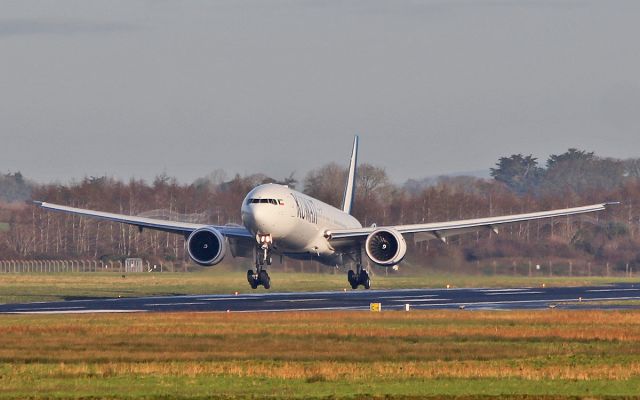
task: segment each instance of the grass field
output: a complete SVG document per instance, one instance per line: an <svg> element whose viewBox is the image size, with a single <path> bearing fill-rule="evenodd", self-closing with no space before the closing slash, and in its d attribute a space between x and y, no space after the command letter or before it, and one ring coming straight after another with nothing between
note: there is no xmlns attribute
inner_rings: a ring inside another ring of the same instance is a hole
<svg viewBox="0 0 640 400"><path fill-rule="evenodd" d="M467 311L278 313L256 314L230 313L162 313L158 314L1 316L0 325L0 398L261 398L413 398L422 396L468 398L499 396L526 398L593 398L616 397L640 398L640 312L566 311L548 310L532 312L471 312Z"/></svg>
<svg viewBox="0 0 640 400"><path fill-rule="evenodd" d="M9 223L4 222L0 222L0 232L5 232L9 231L10 227Z"/></svg>
<svg viewBox="0 0 640 400"><path fill-rule="evenodd" d="M226 269L209 268L199 272L183 273L153 273L127 274L124 278L117 273L0 274L0 302L5 303L25 302L104 297L125 297L155 295L204 294L228 294L237 291L244 293L253 292L246 281L246 272ZM426 273L419 276L398 276L379 274L373 277L373 289L447 287L504 287L549 286L568 286L604 284L612 282L640 282L639 278L584 278L500 276L432 274ZM342 290L348 287L345 273L294 273L272 272L272 291L285 292L301 291ZM265 291L262 287L256 291Z"/></svg>

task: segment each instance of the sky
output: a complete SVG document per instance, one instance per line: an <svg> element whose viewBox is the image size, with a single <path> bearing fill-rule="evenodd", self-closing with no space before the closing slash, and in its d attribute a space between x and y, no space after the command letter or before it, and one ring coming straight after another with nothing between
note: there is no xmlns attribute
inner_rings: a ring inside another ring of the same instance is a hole
<svg viewBox="0 0 640 400"><path fill-rule="evenodd" d="M64 182L89 176L148 179L164 172L186 183L222 168L231 176L261 172L279 179L293 173L299 180L310 170L331 162L347 165L354 133L360 135L359 161L384 167L393 181L467 171L488 170L500 157L522 152L544 159L574 147L621 159L640 156L640 1L489 0L447 1L387 0L344 0L114 1L6 1L0 1L0 173L19 171L38 182Z"/></svg>

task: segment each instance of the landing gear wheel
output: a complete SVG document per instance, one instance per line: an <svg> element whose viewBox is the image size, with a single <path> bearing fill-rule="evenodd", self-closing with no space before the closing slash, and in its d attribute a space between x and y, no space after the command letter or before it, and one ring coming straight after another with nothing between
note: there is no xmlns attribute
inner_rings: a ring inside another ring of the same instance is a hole
<svg viewBox="0 0 640 400"><path fill-rule="evenodd" d="M247 273L247 279L252 289L257 289L257 288L259 284L258 280L253 270L248 270Z"/></svg>
<svg viewBox="0 0 640 400"><path fill-rule="evenodd" d="M358 278L357 279L356 274L353 270L349 270L348 273L348 281L352 288L353 289L357 289L358 285L359 285Z"/></svg>
<svg viewBox="0 0 640 400"><path fill-rule="evenodd" d="M268 274L265 270L261 270L258 276L259 285L260 284L262 284L266 290L270 288L270 278Z"/></svg>
<svg viewBox="0 0 640 400"><path fill-rule="evenodd" d="M252 277L250 282L250 287L255 290L259 285L259 284L258 280Z"/></svg>
<svg viewBox="0 0 640 400"><path fill-rule="evenodd" d="M363 285L364 289L370 289L370 279L369 275L367 271L363 269L363 270L360 271L359 278L359 283Z"/></svg>

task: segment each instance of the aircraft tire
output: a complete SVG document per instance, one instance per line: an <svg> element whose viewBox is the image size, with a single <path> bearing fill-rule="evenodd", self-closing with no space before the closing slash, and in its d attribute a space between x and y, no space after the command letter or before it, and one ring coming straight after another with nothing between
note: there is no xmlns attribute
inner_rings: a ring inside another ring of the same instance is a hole
<svg viewBox="0 0 640 400"><path fill-rule="evenodd" d="M252 289L257 289L257 288L259 284L258 280L255 278L254 277L254 271L252 270L248 270L247 273L247 279Z"/></svg>
<svg viewBox="0 0 640 400"><path fill-rule="evenodd" d="M261 284L263 285L265 289L270 289L270 278L267 272L263 270L259 272L258 280L259 284Z"/></svg>
<svg viewBox="0 0 640 400"><path fill-rule="evenodd" d="M359 283L363 285L365 289L370 289L370 279L369 275L367 271L363 269L364 270L361 270L359 278Z"/></svg>
<svg viewBox="0 0 640 400"><path fill-rule="evenodd" d="M349 270L348 273L348 281L352 288L353 289L357 289L357 288L359 285L358 278L357 280L356 274L353 270Z"/></svg>

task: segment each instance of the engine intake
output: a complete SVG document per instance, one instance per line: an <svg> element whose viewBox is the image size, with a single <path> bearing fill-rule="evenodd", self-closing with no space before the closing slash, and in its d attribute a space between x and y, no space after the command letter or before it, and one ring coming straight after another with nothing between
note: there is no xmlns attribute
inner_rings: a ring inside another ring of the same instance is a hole
<svg viewBox="0 0 640 400"><path fill-rule="evenodd" d="M211 266L220 263L225 255L227 246L224 236L217 230L211 227L206 227L193 231L187 240L187 245L188 253L192 260L198 264L204 266Z"/></svg>
<svg viewBox="0 0 640 400"><path fill-rule="evenodd" d="M403 236L395 230L386 228L381 228L371 233L366 239L365 248L367 255L373 262L380 265L389 267L400 263L406 254L407 247Z"/></svg>

